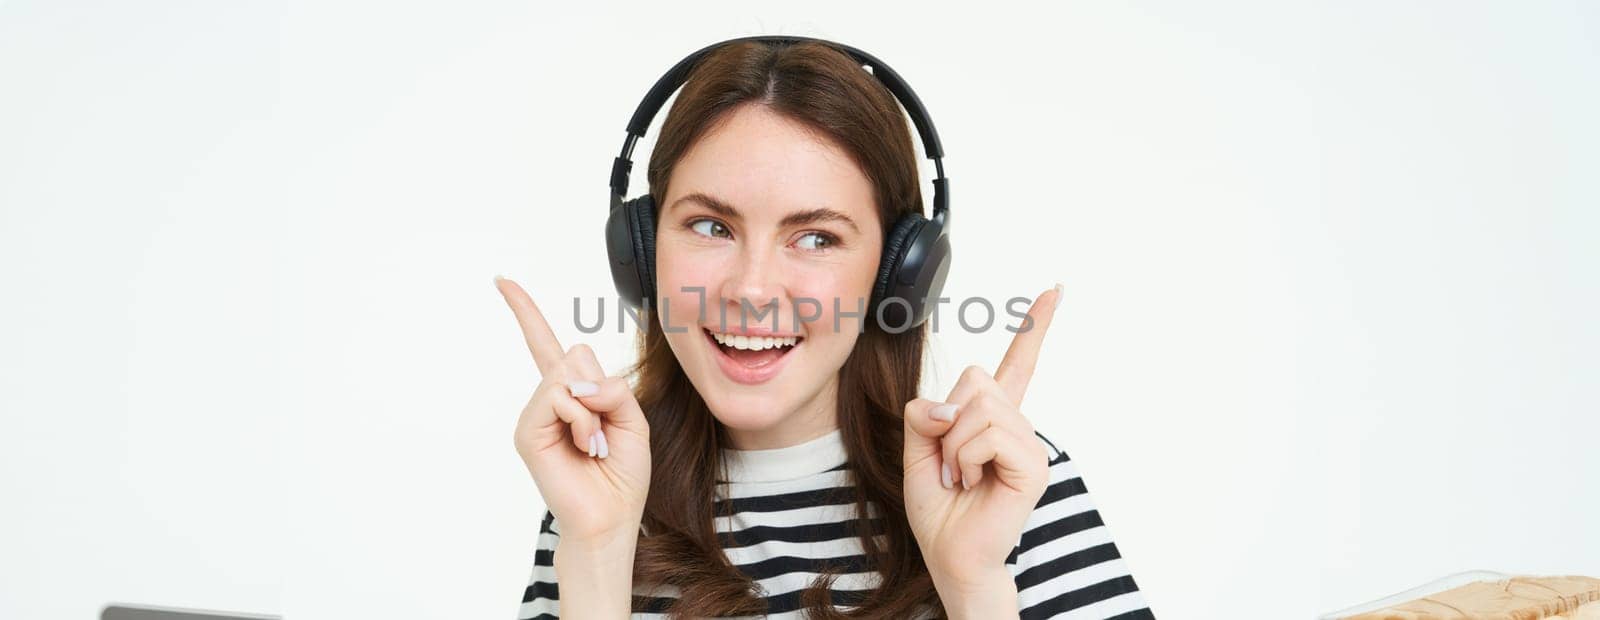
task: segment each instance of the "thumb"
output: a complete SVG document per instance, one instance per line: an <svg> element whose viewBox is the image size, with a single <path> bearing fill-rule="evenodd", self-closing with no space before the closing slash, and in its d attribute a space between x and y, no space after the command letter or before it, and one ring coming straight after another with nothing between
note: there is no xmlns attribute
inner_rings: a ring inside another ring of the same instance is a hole
<svg viewBox="0 0 1600 620"><path fill-rule="evenodd" d="M581 385L574 383L574 395L590 410L602 414L606 424L643 436L648 436L648 423L633 393L632 388L624 377L610 376L595 382L587 382Z"/></svg>
<svg viewBox="0 0 1600 620"><path fill-rule="evenodd" d="M604 414L604 422L640 436L648 436L648 424L628 382L622 377L608 377L590 347L578 343L569 350L567 362L577 375L589 380L574 395L592 411Z"/></svg>
<svg viewBox="0 0 1600 620"><path fill-rule="evenodd" d="M905 429L904 436L904 467L908 470L931 458L930 467L937 468L937 461L942 452L941 443L942 438L953 425L955 406L922 398L917 398L907 403L904 412Z"/></svg>

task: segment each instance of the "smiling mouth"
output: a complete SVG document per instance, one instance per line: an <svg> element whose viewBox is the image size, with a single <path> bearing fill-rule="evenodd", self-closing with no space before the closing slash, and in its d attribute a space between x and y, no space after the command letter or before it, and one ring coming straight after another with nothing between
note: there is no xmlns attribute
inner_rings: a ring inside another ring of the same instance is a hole
<svg viewBox="0 0 1600 620"><path fill-rule="evenodd" d="M716 332L702 328L709 345L717 351L719 365L729 377L740 383L760 383L774 376L781 367L780 361L805 341L803 336L780 336L776 337L748 336Z"/></svg>

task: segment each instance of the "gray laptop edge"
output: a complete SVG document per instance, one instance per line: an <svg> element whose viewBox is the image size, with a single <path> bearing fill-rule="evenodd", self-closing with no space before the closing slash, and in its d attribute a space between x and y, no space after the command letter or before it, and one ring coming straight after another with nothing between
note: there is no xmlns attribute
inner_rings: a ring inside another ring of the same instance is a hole
<svg viewBox="0 0 1600 620"><path fill-rule="evenodd" d="M282 616L192 609L184 609L154 606L113 603L106 606L100 616L100 620L282 620Z"/></svg>

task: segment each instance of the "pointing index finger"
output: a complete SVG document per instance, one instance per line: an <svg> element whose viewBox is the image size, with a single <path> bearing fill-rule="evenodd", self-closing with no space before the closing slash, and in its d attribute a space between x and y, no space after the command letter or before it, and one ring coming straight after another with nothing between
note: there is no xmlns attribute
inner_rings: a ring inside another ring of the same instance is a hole
<svg viewBox="0 0 1600 620"><path fill-rule="evenodd" d="M1046 332L1051 322L1062 291L1061 285L1057 284L1054 288L1043 293L1034 301L1027 314L1028 318L1026 329L1019 327L1019 331L1008 348L994 376L996 381L1015 404L1020 404L1035 368Z"/></svg>
<svg viewBox="0 0 1600 620"><path fill-rule="evenodd" d="M531 297L515 281L496 275L495 280L496 286L513 312L520 326L529 349L542 376L548 374L557 368L563 355L563 348Z"/></svg>

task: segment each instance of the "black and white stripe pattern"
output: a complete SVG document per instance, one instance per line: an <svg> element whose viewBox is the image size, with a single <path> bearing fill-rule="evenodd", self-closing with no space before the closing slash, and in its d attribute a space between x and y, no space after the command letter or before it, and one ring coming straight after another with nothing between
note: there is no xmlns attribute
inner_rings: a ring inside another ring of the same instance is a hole
<svg viewBox="0 0 1600 620"><path fill-rule="evenodd" d="M840 574L834 584L834 604L844 609L858 603L862 593L876 587L879 575L868 567L855 531L853 498L837 430L829 436L790 448L743 453L745 468L733 472L719 490L718 515L731 503L732 517L718 517L716 527L729 560L758 584L768 603L767 619L805 618L798 596L825 567L838 567ZM1006 561L1016 582L1022 619L1069 618L1134 620L1153 617L1071 459L1040 434L1050 456L1050 484L1026 523L1018 544ZM541 523L533 570L517 617L521 620L559 618L559 596L552 556L559 538L559 525L548 510ZM663 618L666 607L677 595L676 588L634 585L634 618ZM866 526L882 532L874 507Z"/></svg>

